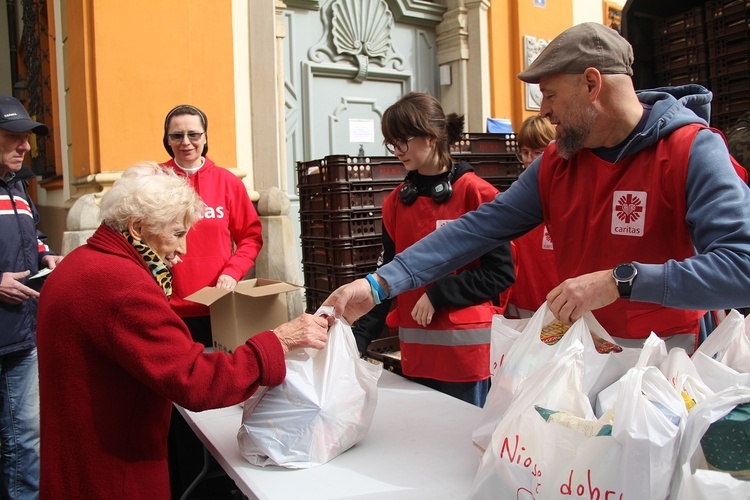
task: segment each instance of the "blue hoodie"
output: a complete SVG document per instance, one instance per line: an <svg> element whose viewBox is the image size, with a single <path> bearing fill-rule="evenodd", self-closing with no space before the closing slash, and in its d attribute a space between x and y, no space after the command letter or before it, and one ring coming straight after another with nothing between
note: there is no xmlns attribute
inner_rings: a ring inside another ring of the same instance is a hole
<svg viewBox="0 0 750 500"><path fill-rule="evenodd" d="M713 310L744 307L750 304L750 189L737 175L731 163L723 138L707 129L698 133L691 148L686 187L687 211L685 218L697 255L682 261L670 260L663 264L644 264L634 261L638 276L633 285L631 299L675 308ZM499 244L515 239L543 222L542 205L538 187L538 172L541 161L537 159L508 190L498 195L495 199L422 240L394 258L391 263L378 269L378 274L387 282L392 296L432 281L477 258ZM697 84L679 87L637 92L640 102L653 106L645 128L623 148L617 159L635 154L688 123L708 124L712 93Z"/></svg>

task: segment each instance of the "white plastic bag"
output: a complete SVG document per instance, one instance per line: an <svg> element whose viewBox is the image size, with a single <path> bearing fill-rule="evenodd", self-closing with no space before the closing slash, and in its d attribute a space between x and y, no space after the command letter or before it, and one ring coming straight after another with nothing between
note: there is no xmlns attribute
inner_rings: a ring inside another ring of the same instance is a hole
<svg viewBox="0 0 750 500"><path fill-rule="evenodd" d="M598 352L591 336L592 331L606 341L613 342L611 336L607 333L590 312L585 313L581 319L577 320L555 345L547 345L540 339L541 329L555 319L545 302L535 313L512 346L491 382L491 387L478 424L472 435L473 442L482 450L486 448L497 423L501 420L520 384L539 369L547 362L566 350L577 340L584 346L583 392L588 395L593 405L599 391L616 381L637 362L641 349L623 348L623 352L602 354Z"/></svg>
<svg viewBox="0 0 750 500"><path fill-rule="evenodd" d="M703 342L697 350L710 358L714 359L740 373L750 373L750 332L750 318L744 318L737 310L732 310L710 335Z"/></svg>
<svg viewBox="0 0 750 500"><path fill-rule="evenodd" d="M536 405L549 409L563 411L590 421L595 420L587 397L582 391L583 369L583 348L578 344L559 354L522 383L505 416L496 427L475 478L470 498L483 499L525 498L550 499L589 498L635 498L664 499L668 495L684 419L686 414L682 400L656 367L633 368L625 374L612 414L614 419L611 435L587 436L577 430L545 420L536 409Z"/></svg>
<svg viewBox="0 0 750 500"><path fill-rule="evenodd" d="M676 470L674 474L671 495L671 500L707 500L711 499L732 500L747 500L750 496L750 482L736 479L728 473L709 469L700 446L700 441L710 425L726 415L739 404L750 402L750 388L735 386L709 396L690 411L680 448Z"/></svg>
<svg viewBox="0 0 750 500"><path fill-rule="evenodd" d="M243 423L238 432L238 441L241 455L255 466L278 465L289 468L308 468L326 463L356 444L364 437L369 429L377 405L377 383L383 367L361 359L350 326L343 320L337 320L330 330L327 344L322 350L302 349L288 353L286 359L287 375L282 385L259 391L246 401L243 413ZM333 314L331 307L316 313Z"/></svg>
<svg viewBox="0 0 750 500"><path fill-rule="evenodd" d="M493 377L503 363L508 352L528 322L530 318L520 319L510 319L498 314L493 316L491 331L490 360L490 373Z"/></svg>
<svg viewBox="0 0 750 500"><path fill-rule="evenodd" d="M668 357L665 341L652 332L645 341L635 367L658 366ZM623 379L619 379L611 385L600 391L596 399L595 415L600 418L605 412L613 407L616 401L618 393L623 382Z"/></svg>
<svg viewBox="0 0 750 500"><path fill-rule="evenodd" d="M702 380L713 391L718 392L736 385L750 387L750 340L748 336L748 328L750 328L750 321L733 309L699 347L692 356L691 360Z"/></svg>

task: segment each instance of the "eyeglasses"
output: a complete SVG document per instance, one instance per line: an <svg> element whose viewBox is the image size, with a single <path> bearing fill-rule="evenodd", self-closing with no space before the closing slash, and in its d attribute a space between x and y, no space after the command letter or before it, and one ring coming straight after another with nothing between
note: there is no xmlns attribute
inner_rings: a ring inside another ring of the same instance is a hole
<svg viewBox="0 0 750 500"><path fill-rule="evenodd" d="M386 142L385 146L388 152L392 154L396 154L396 151L404 155L409 149L409 143L416 137L411 137L404 140L396 140L393 142Z"/></svg>
<svg viewBox="0 0 750 500"><path fill-rule="evenodd" d="M181 132L179 133L171 133L167 134L169 141L175 143L182 142L184 137L187 136L190 141L197 141L203 136L204 132L189 132L185 133Z"/></svg>
<svg viewBox="0 0 750 500"><path fill-rule="evenodd" d="M520 150L520 151L516 153L517 159L523 163L527 161L532 161L536 159L543 154L544 150L529 150L524 148Z"/></svg>

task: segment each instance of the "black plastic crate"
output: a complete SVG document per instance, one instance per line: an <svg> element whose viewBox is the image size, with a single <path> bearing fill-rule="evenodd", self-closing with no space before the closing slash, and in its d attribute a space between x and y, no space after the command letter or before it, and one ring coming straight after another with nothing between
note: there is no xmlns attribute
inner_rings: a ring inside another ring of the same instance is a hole
<svg viewBox="0 0 750 500"><path fill-rule="evenodd" d="M729 16L745 13L750 9L750 0L712 0L704 2L705 14L707 24L719 19Z"/></svg>
<svg viewBox="0 0 750 500"><path fill-rule="evenodd" d="M713 113L711 119L711 126L719 129L726 133L730 128L734 126L737 121L745 112L750 111L750 108L722 113Z"/></svg>
<svg viewBox="0 0 750 500"><path fill-rule="evenodd" d="M726 75L715 76L711 77L709 89L714 93L714 99L720 95L741 92L750 93L750 71L744 71L744 72L726 74Z"/></svg>
<svg viewBox="0 0 750 500"><path fill-rule="evenodd" d="M747 55L750 51L750 38L747 31L717 38L708 42L708 53L711 59L738 54L743 54Z"/></svg>
<svg viewBox="0 0 750 500"><path fill-rule="evenodd" d="M658 55L667 52L672 52L685 49L692 47L705 45L706 41L706 34L703 26L700 26L692 28L686 29L676 33L672 33L658 36L654 38L654 53Z"/></svg>
<svg viewBox="0 0 750 500"><path fill-rule="evenodd" d="M492 154L515 153L518 147L515 134L509 133L465 133L460 140L450 146L451 155L474 154Z"/></svg>
<svg viewBox="0 0 750 500"><path fill-rule="evenodd" d="M373 272L377 269L377 265L335 266L321 265L307 262L303 262L303 271L306 289L309 288L321 291L326 291L331 292L338 288L366 275Z"/></svg>
<svg viewBox="0 0 750 500"><path fill-rule="evenodd" d="M318 290L311 288L305 288L306 312L310 314L314 314L328 297L332 291L324 290Z"/></svg>
<svg viewBox="0 0 750 500"><path fill-rule="evenodd" d="M705 44L689 47L684 49L662 53L655 56L655 67L657 72L672 71L686 68L697 65L705 65L707 62L707 52Z"/></svg>
<svg viewBox="0 0 750 500"><path fill-rule="evenodd" d="M708 65L692 65L687 67L674 70L656 72L656 80L658 86L676 86L690 84L697 84L706 85L709 80L709 74Z"/></svg>
<svg viewBox="0 0 750 500"><path fill-rule="evenodd" d="M716 78L726 76L738 74L744 74L750 71L750 54L745 52L741 53L731 54L710 59L710 71L712 78Z"/></svg>
<svg viewBox="0 0 750 500"><path fill-rule="evenodd" d="M333 212L322 212L300 211L302 238L353 238L379 236L382 232L382 213L380 209L365 211Z"/></svg>
<svg viewBox="0 0 750 500"><path fill-rule="evenodd" d="M706 30L708 41L727 36L744 34L747 35L747 31L750 27L750 11L745 11L717 18L707 23Z"/></svg>
<svg viewBox="0 0 750 500"><path fill-rule="evenodd" d="M704 9L702 5L684 12L666 18L655 21L654 28L654 36L662 36L674 34L689 29L703 26L705 19Z"/></svg>
<svg viewBox="0 0 750 500"><path fill-rule="evenodd" d="M503 155L473 155L460 158L473 167L475 173L482 178L517 178L523 170L523 165L518 159L515 154L507 154Z"/></svg>
<svg viewBox="0 0 750 500"><path fill-rule="evenodd" d="M382 242L381 235L370 237L337 240L302 238L302 249L303 261L321 265L340 266L364 265L370 267L376 264L382 252Z"/></svg>
<svg viewBox="0 0 750 500"><path fill-rule="evenodd" d="M373 181L360 183L343 183L304 185L299 185L300 207L301 211L344 211L356 209L380 208L387 197L400 183L400 181Z"/></svg>
<svg viewBox="0 0 750 500"><path fill-rule="evenodd" d="M303 185L329 183L342 183L376 181L401 181L405 176L405 169L399 160L394 156L382 157L353 157L345 155L329 155L322 159L305 162L298 162L297 166L298 180L298 185Z"/></svg>
<svg viewBox="0 0 750 500"><path fill-rule="evenodd" d="M724 92L715 94L712 101L712 112L717 114L737 113L741 114L750 109L750 92L746 91L730 92Z"/></svg>

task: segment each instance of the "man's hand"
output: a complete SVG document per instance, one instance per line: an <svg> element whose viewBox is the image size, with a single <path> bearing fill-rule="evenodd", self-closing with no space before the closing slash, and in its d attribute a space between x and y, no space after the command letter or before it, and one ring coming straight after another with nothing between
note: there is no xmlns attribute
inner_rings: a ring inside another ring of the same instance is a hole
<svg viewBox="0 0 750 500"><path fill-rule="evenodd" d="M29 276L30 271L24 271L15 273L10 272L2 273L2 278L0 281L0 301L12 304L18 304L26 300L40 297L38 292L20 283L20 280Z"/></svg>
<svg viewBox="0 0 750 500"><path fill-rule="evenodd" d="M366 279L362 278L340 287L336 290L323 302L322 306L334 306L334 315L338 318L343 316L349 324L353 323L375 306L370 284Z"/></svg>
<svg viewBox="0 0 750 500"><path fill-rule="evenodd" d="M59 255L53 255L49 254L42 257L41 262L43 266L48 268L53 271L55 268L64 257Z"/></svg>
<svg viewBox="0 0 750 500"><path fill-rule="evenodd" d="M603 270L568 279L549 292L547 299L548 306L556 318L566 324L571 324L582 316L585 312L598 309L612 303L620 297L612 275L612 270Z"/></svg>

